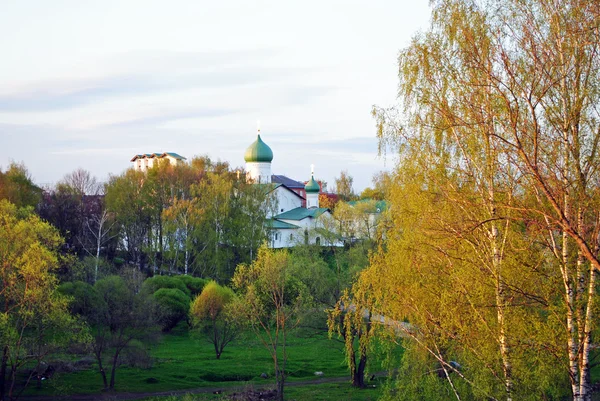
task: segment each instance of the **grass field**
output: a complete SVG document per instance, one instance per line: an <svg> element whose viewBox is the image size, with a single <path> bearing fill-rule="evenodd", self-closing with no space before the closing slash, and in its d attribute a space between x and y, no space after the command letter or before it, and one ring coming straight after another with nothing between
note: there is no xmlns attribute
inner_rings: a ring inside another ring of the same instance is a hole
<svg viewBox="0 0 600 401"><path fill-rule="evenodd" d="M379 384L375 387L371 387L364 389L358 389L354 388L348 383L328 383L324 384L286 387L285 392L285 399L291 401L329 401L333 400L338 401L374 401L378 399L382 388ZM149 397L142 401L222 401L226 399L223 395L207 394L188 394L181 396Z"/></svg>
<svg viewBox="0 0 600 401"><path fill-rule="evenodd" d="M149 393L205 387L215 387L224 388L236 386L270 387L273 383L273 362L267 351L251 332L228 346L222 355L220 360L216 360L212 345L202 338L195 335L182 326L163 336L158 343L148 347L153 363L151 367L145 369L122 366L117 370L116 383L116 392ZM315 379L314 371L323 371L325 378L332 377L348 376L342 342L337 340L330 340L324 332L304 332L296 333L288 338L288 382ZM31 386L27 391L27 395L50 395L95 394L101 391L103 383L95 365L93 369L69 373L56 374L51 380L45 381L41 389ZM348 382L295 387L290 386L286 391L288 399L333 399L375 400L378 390L354 390ZM208 395L196 395L194 399L219 399ZM382 370L380 363L374 363L371 368L372 372ZM262 373L269 374L269 379L260 378Z"/></svg>

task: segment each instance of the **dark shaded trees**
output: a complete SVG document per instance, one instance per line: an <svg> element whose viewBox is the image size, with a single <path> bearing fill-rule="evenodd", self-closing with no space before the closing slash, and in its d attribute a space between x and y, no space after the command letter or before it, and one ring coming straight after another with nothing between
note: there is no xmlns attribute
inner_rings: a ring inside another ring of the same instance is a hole
<svg viewBox="0 0 600 401"><path fill-rule="evenodd" d="M114 390L119 359L123 352L129 347L135 346L135 340L149 341L156 335L158 327L156 323L156 306L151 298L142 293L136 293L131 286L122 278L118 276L109 276L97 281L92 289L97 293L94 297L98 302L85 318L92 328L94 340L93 349L98 365L99 371L103 381L104 388L108 390ZM111 370L108 378L106 370Z"/></svg>

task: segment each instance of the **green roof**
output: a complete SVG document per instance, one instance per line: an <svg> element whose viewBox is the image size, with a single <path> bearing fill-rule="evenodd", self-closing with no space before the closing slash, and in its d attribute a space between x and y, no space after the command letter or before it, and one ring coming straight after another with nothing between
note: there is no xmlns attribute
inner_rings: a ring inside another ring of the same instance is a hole
<svg viewBox="0 0 600 401"><path fill-rule="evenodd" d="M272 217L276 219L295 220L298 221L308 217L314 218L318 217L325 212L330 209L324 208L314 208L308 209L301 207L296 208Z"/></svg>
<svg viewBox="0 0 600 401"><path fill-rule="evenodd" d="M271 219L270 218L267 222L270 228L277 229L295 229L299 228L299 227L293 224L288 223L277 220Z"/></svg>
<svg viewBox="0 0 600 401"><path fill-rule="evenodd" d="M246 151L244 158L246 162L271 162L273 158L273 153L269 146L264 143L261 138L259 133L256 141L249 146Z"/></svg>
<svg viewBox="0 0 600 401"><path fill-rule="evenodd" d="M319 193L320 191L320 187L317 181L314 180L314 176L311 176L311 178L305 186L305 191L308 193Z"/></svg>

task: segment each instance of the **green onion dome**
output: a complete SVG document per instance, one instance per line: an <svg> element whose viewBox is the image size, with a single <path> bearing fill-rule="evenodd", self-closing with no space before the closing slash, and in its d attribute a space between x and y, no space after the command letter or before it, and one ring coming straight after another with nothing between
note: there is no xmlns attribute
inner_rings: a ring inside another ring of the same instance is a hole
<svg viewBox="0 0 600 401"><path fill-rule="evenodd" d="M311 176L310 182L309 180L305 186L305 189L306 193L319 193L320 191L320 187L317 181L314 180L314 176Z"/></svg>
<svg viewBox="0 0 600 401"><path fill-rule="evenodd" d="M245 153L244 158L246 162L271 162L273 158L273 153L271 149L268 145L263 142L259 133L257 140L248 147Z"/></svg>

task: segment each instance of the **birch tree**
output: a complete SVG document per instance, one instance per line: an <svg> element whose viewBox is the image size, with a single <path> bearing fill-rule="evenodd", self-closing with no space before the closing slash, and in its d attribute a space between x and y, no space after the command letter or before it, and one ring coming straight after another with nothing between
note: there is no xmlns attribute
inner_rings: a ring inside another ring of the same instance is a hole
<svg viewBox="0 0 600 401"><path fill-rule="evenodd" d="M432 28L417 37L400 56L400 88L403 116L398 119L387 110L375 109L382 144L420 150L412 161L434 174L438 181L425 183L421 190L436 188L438 197L463 219L450 224L440 220L438 227L455 232L456 244L445 244L455 251L463 241L473 247L472 251L495 281L496 339L502 364L505 399L512 399L515 388L513 356L518 337L510 339L510 315L514 309L515 290L524 288L523 281L510 286L510 264L535 254L534 239L547 245L543 266L550 279L561 277L563 297L558 304L538 293L528 294L530 299L539 298L541 307L560 315L566 329L562 337L567 354L556 355L567 364L573 400L590 400L589 360L592 330L594 326L595 279L600 266L598 256L598 161L597 148L600 132L598 123L599 27L600 5L594 1L440 0L433 2ZM521 251L509 242L532 245ZM435 206L431 212L444 217ZM519 239L519 224L524 235ZM525 263L521 271L529 272Z"/></svg>
<svg viewBox="0 0 600 401"><path fill-rule="evenodd" d="M147 244L152 218L151 211L147 204L147 178L144 173L130 169L119 176L111 176L106 186L105 202L108 211L115 214L119 232L120 241L127 251L130 260L134 262L141 270L144 266L144 248Z"/></svg>
<svg viewBox="0 0 600 401"><path fill-rule="evenodd" d="M178 267L179 255L180 249L183 253L183 271L186 276L189 273L191 265L194 259L197 249L194 245L194 237L196 232L203 222L203 210L199 207L197 199L194 198L190 199L175 199L170 207L163 211L163 218L165 221L166 231L172 240L169 246L171 257L173 261L169 270L170 271Z"/></svg>

